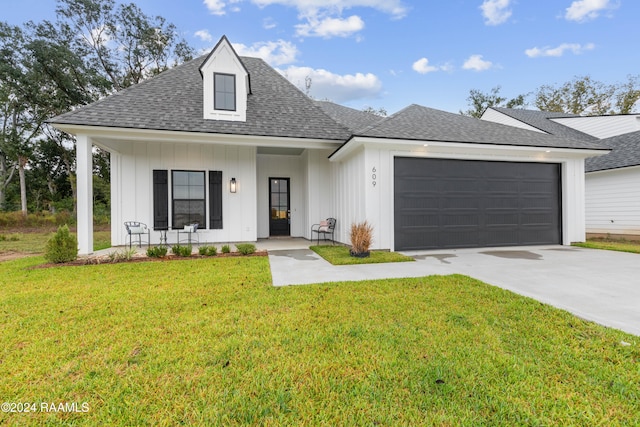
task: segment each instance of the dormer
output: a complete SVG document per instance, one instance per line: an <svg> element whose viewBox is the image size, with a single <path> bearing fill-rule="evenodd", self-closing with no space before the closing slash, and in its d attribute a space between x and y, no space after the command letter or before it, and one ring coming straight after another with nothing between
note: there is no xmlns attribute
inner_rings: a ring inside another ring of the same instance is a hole
<svg viewBox="0 0 640 427"><path fill-rule="evenodd" d="M200 67L200 72L203 79L203 118L209 120L246 121L247 102L248 96L251 92L249 73L230 43L227 38L223 36Z"/></svg>

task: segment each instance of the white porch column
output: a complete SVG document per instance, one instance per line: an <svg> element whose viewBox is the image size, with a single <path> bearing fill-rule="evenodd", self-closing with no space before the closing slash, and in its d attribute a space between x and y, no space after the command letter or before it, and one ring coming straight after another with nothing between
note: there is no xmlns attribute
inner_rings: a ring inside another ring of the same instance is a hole
<svg viewBox="0 0 640 427"><path fill-rule="evenodd" d="M79 255L85 255L93 253L93 181L92 146L91 139L86 135L77 135L76 140L76 155L77 209L77 234L79 250Z"/></svg>

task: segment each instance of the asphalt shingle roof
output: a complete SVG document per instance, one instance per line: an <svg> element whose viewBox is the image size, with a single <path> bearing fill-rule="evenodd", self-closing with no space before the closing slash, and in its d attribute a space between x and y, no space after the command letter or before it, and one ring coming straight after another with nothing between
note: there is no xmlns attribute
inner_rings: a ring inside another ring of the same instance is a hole
<svg viewBox="0 0 640 427"><path fill-rule="evenodd" d="M614 149L608 154L602 156L590 158L586 160L585 168L586 172L591 172L603 170L607 170L635 166L640 166L640 131L636 131L600 140L601 142L610 146Z"/></svg>
<svg viewBox="0 0 640 427"><path fill-rule="evenodd" d="M398 139L489 144L584 149L608 149L607 145L600 142L583 141L550 135L506 125L496 123L425 107L414 104L357 133L356 136L383 138L393 138Z"/></svg>
<svg viewBox="0 0 640 427"><path fill-rule="evenodd" d="M532 110L491 107L492 109L536 128L552 135L588 141L592 141L597 140L597 138L569 127L555 122L550 119L558 118L581 117L577 115L561 113Z"/></svg>
<svg viewBox="0 0 640 427"><path fill-rule="evenodd" d="M358 130L368 127L379 122L384 119L384 117L347 107L327 101L315 101L315 104L336 121L349 129L353 133L357 133Z"/></svg>
<svg viewBox="0 0 640 427"><path fill-rule="evenodd" d="M203 102L202 79L199 68L206 59L206 55L164 72L153 78L114 94L99 101L53 118L50 122L54 124L75 124L79 125L226 134L322 139L344 141L352 134L348 129L335 121L325 113L297 88L261 59L248 57L240 58L250 75L252 92L248 97L246 122L207 120L203 118Z"/></svg>

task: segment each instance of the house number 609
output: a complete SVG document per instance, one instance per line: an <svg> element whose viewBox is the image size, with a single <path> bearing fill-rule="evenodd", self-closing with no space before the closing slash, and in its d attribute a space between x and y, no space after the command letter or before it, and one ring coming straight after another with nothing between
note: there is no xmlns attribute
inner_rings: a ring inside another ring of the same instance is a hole
<svg viewBox="0 0 640 427"><path fill-rule="evenodd" d="M376 184L376 180L377 178L376 171L377 171L375 167L373 167L372 170L372 184L375 188Z"/></svg>

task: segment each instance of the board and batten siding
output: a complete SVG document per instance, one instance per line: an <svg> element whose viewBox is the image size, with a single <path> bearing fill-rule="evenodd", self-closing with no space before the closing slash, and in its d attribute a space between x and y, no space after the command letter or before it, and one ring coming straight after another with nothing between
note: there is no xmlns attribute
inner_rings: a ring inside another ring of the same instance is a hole
<svg viewBox="0 0 640 427"><path fill-rule="evenodd" d="M367 219L364 189L365 184L364 161L363 148L349 157L333 165L334 169L336 212L337 225L335 230L336 234L336 240L343 243L349 244L350 240L350 228L352 223L362 221Z"/></svg>
<svg viewBox="0 0 640 427"><path fill-rule="evenodd" d="M598 233L619 234L640 235L640 166L604 171L586 173L586 225L587 233Z"/></svg>
<svg viewBox="0 0 640 427"><path fill-rule="evenodd" d="M153 170L222 171L223 228L214 230L202 228L198 230L199 242L224 242L255 241L257 237L256 216L256 147L170 143L132 142L128 144L121 144L117 152L111 152L111 224L112 246L124 245L126 240L124 221L140 221L153 228ZM229 193L229 182L232 177L236 177L238 189L236 194ZM151 244L159 244L159 232L151 232ZM209 186L206 185L207 201L206 218L209 218ZM176 233L169 231L169 243L175 243ZM169 218L171 218L171 201L169 205ZM169 189L169 202L172 193Z"/></svg>

